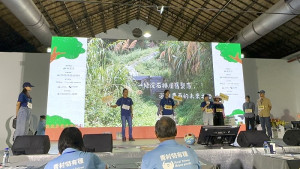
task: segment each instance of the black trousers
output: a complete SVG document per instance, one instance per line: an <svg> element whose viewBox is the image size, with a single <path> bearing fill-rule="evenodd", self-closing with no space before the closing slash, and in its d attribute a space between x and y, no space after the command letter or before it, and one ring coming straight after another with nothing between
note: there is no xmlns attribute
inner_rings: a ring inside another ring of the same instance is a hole
<svg viewBox="0 0 300 169"><path fill-rule="evenodd" d="M224 120L223 113L221 112L216 112L214 115L214 120L213 118L214 124L214 126L217 126L224 125Z"/></svg>
<svg viewBox="0 0 300 169"><path fill-rule="evenodd" d="M246 128L246 130L254 130L255 126L254 125L255 117L251 117L253 118L245 118ZM249 129L249 122L251 126L251 129Z"/></svg>

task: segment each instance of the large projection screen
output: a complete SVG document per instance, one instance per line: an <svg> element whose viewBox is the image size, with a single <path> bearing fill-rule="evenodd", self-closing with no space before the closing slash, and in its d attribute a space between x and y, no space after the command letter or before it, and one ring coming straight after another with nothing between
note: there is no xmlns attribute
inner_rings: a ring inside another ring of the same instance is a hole
<svg viewBox="0 0 300 169"><path fill-rule="evenodd" d="M111 105L115 103L122 95L123 88L127 88L134 103L133 108L134 113L133 126L153 126L158 118L158 110L159 102L163 95L163 90L168 89L171 93L171 97L180 96L184 99L175 111L177 125L203 125L200 107L204 94L210 94L212 97L221 93L228 96L228 101L224 100L225 114L229 117L235 117L237 122L242 120L242 105L244 101L244 82L243 77L240 45L231 43L208 43L183 41L125 40L119 40L95 38L53 37L52 40L48 97L47 114L47 127L51 128L68 126L89 127L121 127L120 108L113 109L107 105L107 100L112 100Z"/></svg>

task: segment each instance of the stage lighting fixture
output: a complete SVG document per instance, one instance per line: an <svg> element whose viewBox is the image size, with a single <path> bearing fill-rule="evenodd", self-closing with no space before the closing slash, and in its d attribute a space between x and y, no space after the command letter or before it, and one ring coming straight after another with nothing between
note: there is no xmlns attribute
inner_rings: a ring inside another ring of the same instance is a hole
<svg viewBox="0 0 300 169"><path fill-rule="evenodd" d="M51 53L51 48L49 46L47 49L47 53Z"/></svg>
<svg viewBox="0 0 300 169"><path fill-rule="evenodd" d="M151 34L148 32L147 32L143 35L146 39L147 38L151 37Z"/></svg>

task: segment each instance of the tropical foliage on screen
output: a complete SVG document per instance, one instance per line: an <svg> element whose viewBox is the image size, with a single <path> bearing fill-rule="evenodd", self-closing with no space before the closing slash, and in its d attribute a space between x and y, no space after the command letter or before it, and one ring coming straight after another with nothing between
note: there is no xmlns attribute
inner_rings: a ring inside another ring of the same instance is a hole
<svg viewBox="0 0 300 169"><path fill-rule="evenodd" d="M88 54L87 63L85 118L85 127L116 126L121 126L120 113L120 108L111 108L101 101L101 97L113 95L114 99L113 104L115 104L116 100L121 97L123 88L129 88L129 97L131 97L134 103L133 110L134 114L133 123L134 126L153 126L157 119L157 115L159 99L157 93L153 93L149 90L144 88L129 75L134 74L141 76L152 76L163 77L165 82L189 82L194 86L185 92L192 93L213 93L213 76L211 52L211 43L187 42L170 41L126 40L104 40L97 38L89 39L87 54ZM187 99L175 110L177 117L177 121L179 125L202 124L202 118L200 112L200 99ZM182 90L171 89L171 92L184 92L186 91Z"/></svg>

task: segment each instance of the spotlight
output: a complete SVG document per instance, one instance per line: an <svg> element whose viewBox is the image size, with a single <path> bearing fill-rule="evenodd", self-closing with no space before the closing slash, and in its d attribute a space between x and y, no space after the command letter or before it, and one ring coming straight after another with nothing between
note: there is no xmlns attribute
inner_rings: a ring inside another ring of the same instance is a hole
<svg viewBox="0 0 300 169"><path fill-rule="evenodd" d="M160 14L162 14L164 10L164 6L162 6L161 5L160 10L158 6L156 6L158 12L159 10Z"/></svg>
<svg viewBox="0 0 300 169"><path fill-rule="evenodd" d="M244 54L242 52L241 57L242 58L244 58Z"/></svg>
<svg viewBox="0 0 300 169"><path fill-rule="evenodd" d="M164 6L162 6L160 10L160 14L162 14L164 10Z"/></svg>
<svg viewBox="0 0 300 169"><path fill-rule="evenodd" d="M147 38L151 37L151 34L147 32L143 35L146 39Z"/></svg>
<svg viewBox="0 0 300 169"><path fill-rule="evenodd" d="M51 53L51 48L49 46L47 49L47 53Z"/></svg>

